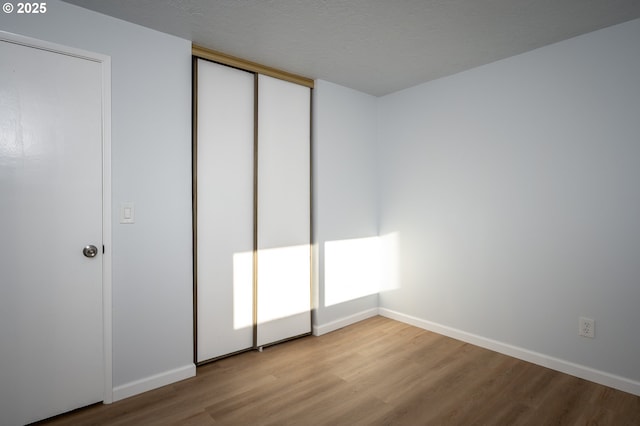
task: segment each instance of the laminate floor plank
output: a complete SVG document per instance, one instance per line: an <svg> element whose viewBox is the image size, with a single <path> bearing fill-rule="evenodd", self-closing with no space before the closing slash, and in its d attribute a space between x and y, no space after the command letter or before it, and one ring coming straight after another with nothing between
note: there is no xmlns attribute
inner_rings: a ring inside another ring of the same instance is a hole
<svg viewBox="0 0 640 426"><path fill-rule="evenodd" d="M261 352L247 352L199 367L195 377L108 405L98 404L41 422L45 425L178 425L201 426L238 425L431 425L640 425L640 397L574 377L383 317L374 317L318 337L306 337L266 348Z"/></svg>

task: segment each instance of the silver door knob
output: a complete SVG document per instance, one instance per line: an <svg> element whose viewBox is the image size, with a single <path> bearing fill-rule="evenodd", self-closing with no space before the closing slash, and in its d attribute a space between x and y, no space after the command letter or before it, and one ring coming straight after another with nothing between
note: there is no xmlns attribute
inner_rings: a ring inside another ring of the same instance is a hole
<svg viewBox="0 0 640 426"><path fill-rule="evenodd" d="M90 258L92 258L96 256L98 252L98 250L96 246L92 245L87 245L89 246L84 247L83 252L84 256Z"/></svg>

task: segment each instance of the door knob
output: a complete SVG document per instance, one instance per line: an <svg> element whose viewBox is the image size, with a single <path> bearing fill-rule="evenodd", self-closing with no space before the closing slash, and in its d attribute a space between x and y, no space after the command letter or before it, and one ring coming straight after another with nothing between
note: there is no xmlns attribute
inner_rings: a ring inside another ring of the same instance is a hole
<svg viewBox="0 0 640 426"><path fill-rule="evenodd" d="M92 245L87 245L89 246L84 247L83 252L84 256L90 258L92 258L96 256L98 252L98 250L96 246Z"/></svg>

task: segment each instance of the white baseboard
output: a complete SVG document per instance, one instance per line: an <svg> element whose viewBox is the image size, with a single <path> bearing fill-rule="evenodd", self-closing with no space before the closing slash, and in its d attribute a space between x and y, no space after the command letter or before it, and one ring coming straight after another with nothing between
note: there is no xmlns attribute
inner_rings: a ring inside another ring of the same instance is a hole
<svg viewBox="0 0 640 426"><path fill-rule="evenodd" d="M322 325L313 325L313 335L318 336L325 334L358 322L368 318L373 317L378 315L378 308L372 308L367 310L359 312L355 314L345 317L339 319Z"/></svg>
<svg viewBox="0 0 640 426"><path fill-rule="evenodd" d="M113 402L117 401L154 389L173 383L195 376L196 372L196 368L194 364L189 364L189 365L131 382L114 388L113 391Z"/></svg>
<svg viewBox="0 0 640 426"><path fill-rule="evenodd" d="M577 377L640 396L640 382L594 369L567 361L490 339L477 335L401 313L384 308L379 308L379 315L396 320L427 330L469 343L542 366Z"/></svg>

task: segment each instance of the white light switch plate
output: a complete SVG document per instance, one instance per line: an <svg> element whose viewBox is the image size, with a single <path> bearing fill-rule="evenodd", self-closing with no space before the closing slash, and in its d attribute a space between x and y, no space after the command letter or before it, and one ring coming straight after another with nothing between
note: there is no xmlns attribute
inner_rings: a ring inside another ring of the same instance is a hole
<svg viewBox="0 0 640 426"><path fill-rule="evenodd" d="M135 219L134 202L125 202L120 204L120 224L131 224L135 223Z"/></svg>

